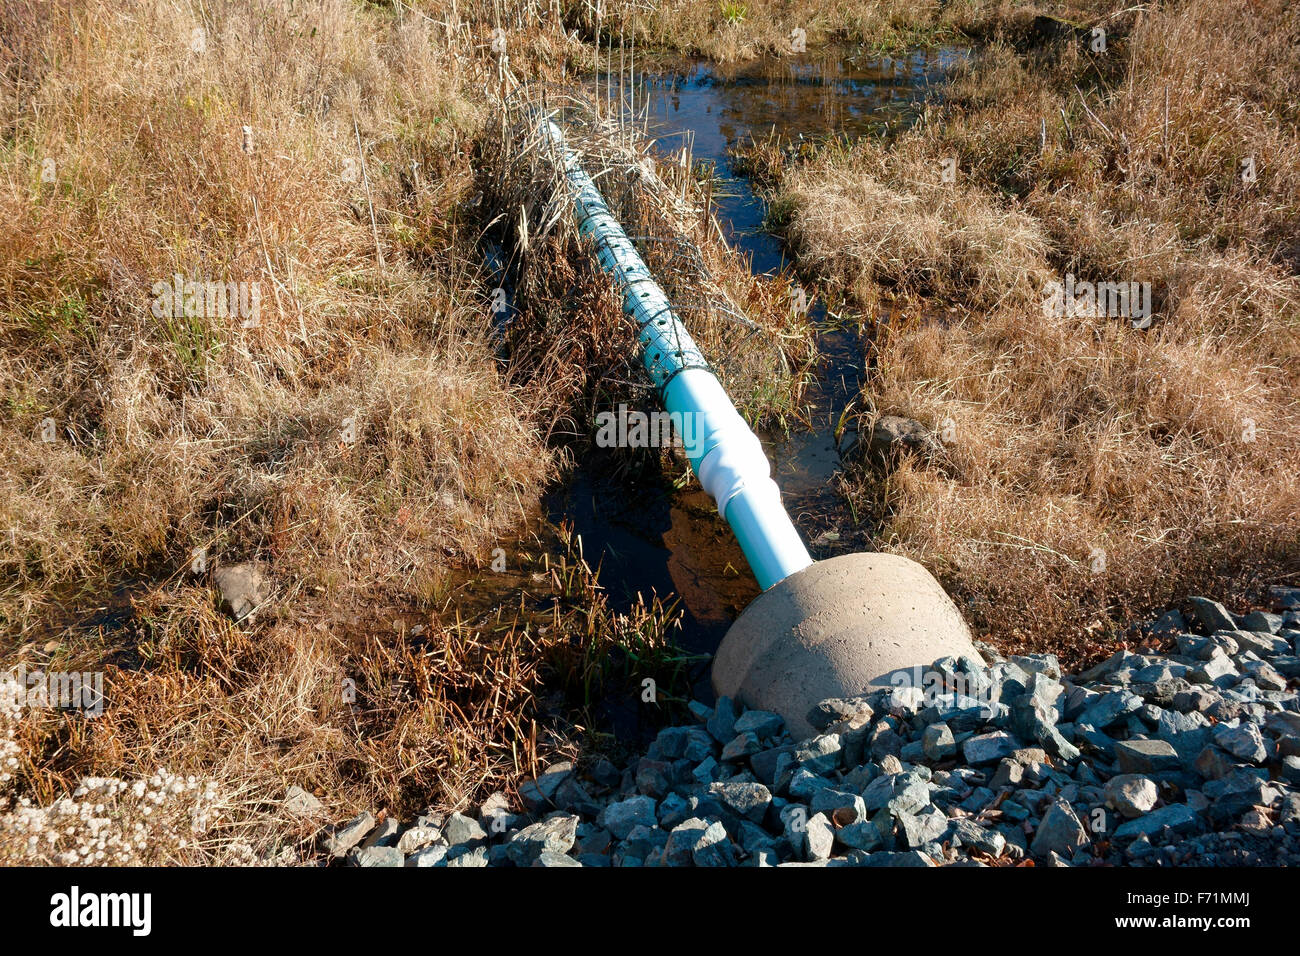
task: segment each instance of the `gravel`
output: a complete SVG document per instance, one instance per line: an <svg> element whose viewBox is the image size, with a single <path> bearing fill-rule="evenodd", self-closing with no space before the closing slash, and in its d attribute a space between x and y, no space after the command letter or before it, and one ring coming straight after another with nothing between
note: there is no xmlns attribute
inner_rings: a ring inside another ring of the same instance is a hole
<svg viewBox="0 0 1300 956"><path fill-rule="evenodd" d="M819 734L807 740L791 739L780 716L722 699L713 706L691 701L691 721L661 730L645 752L620 766L601 756L581 765L560 761L520 786L516 798L492 794L477 814L424 815L407 827L366 812L322 835L322 847L332 856L358 866L1009 866L1029 857L1039 865L1222 866L1300 864L1300 658L1300 588L1273 588L1271 606L1239 617L1205 596L1158 616L1145 630L1165 650L1121 651L1081 674L1064 675L1054 655L1001 656L983 647L987 664L951 657L932 663L923 688L893 687L819 703L807 717ZM311 805L296 789L285 798Z"/></svg>

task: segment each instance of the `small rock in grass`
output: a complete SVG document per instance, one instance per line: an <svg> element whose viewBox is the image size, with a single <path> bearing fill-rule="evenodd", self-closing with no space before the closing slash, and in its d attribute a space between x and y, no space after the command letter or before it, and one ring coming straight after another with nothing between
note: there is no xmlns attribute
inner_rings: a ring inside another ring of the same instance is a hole
<svg viewBox="0 0 1300 956"><path fill-rule="evenodd" d="M1232 616L1222 604L1205 597L1193 596L1188 599L1193 609L1195 616L1207 634L1212 634L1216 631L1235 629L1236 623Z"/></svg>
<svg viewBox="0 0 1300 956"><path fill-rule="evenodd" d="M341 857L354 847L374 828L376 821L372 814L366 811L344 824L326 839L326 848L334 857Z"/></svg>
<svg viewBox="0 0 1300 956"><path fill-rule="evenodd" d="M325 810L321 801L312 794L297 785L291 785L286 791L283 801L286 810L297 816L317 816Z"/></svg>

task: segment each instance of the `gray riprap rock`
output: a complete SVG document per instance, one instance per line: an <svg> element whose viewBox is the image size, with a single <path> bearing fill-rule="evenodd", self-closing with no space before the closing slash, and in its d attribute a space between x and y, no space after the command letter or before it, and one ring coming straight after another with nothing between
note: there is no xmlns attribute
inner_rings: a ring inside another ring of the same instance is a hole
<svg viewBox="0 0 1300 956"><path fill-rule="evenodd" d="M707 821L697 817L690 817L672 828L663 852L664 863L674 866L684 866L693 862L694 849L704 836L710 825Z"/></svg>
<svg viewBox="0 0 1300 956"><path fill-rule="evenodd" d="M739 816L754 822L761 822L772 801L772 795L769 789L761 783L738 781L720 781L710 785L709 791L725 806Z"/></svg>
<svg viewBox="0 0 1300 956"><path fill-rule="evenodd" d="M1120 770L1124 773L1141 774L1180 769L1181 763L1178 753L1169 741L1157 739L1134 739L1120 742L1115 743L1115 753Z"/></svg>
<svg viewBox="0 0 1300 956"><path fill-rule="evenodd" d="M873 710L866 696L849 698L831 698L820 702L812 708L807 717L810 724L820 732L837 721L851 717L857 714L865 714L869 719L873 714Z"/></svg>
<svg viewBox="0 0 1300 956"><path fill-rule="evenodd" d="M344 824L326 838L325 845L328 852L335 857L341 857L363 840L366 836L375 826L376 821L372 814L366 811Z"/></svg>
<svg viewBox="0 0 1300 956"><path fill-rule="evenodd" d="M888 808L892 813L905 812L917 812L930 803L928 784L914 770L906 773L883 776L876 779L864 790L862 796L867 811L873 813L883 808Z"/></svg>
<svg viewBox="0 0 1300 956"><path fill-rule="evenodd" d="M579 819L576 815L561 814L546 820L529 825L514 834L507 845L507 857L518 866L528 866L544 851L565 855L574 847Z"/></svg>
<svg viewBox="0 0 1300 956"><path fill-rule="evenodd" d="M958 818L951 821L952 836L964 847L994 856L999 856L1007 844L1005 837L997 831L988 829L967 818Z"/></svg>
<svg viewBox="0 0 1300 956"><path fill-rule="evenodd" d="M711 736L720 744L724 744L730 741L735 735L735 713L733 701L728 697L724 696L719 699L712 715L707 721L706 726Z"/></svg>
<svg viewBox="0 0 1300 956"><path fill-rule="evenodd" d="M777 714L760 710L750 710L742 714L735 722L734 729L737 734L746 733L753 733L761 739L773 737L779 735L784 725L783 719Z"/></svg>
<svg viewBox="0 0 1300 956"><path fill-rule="evenodd" d="M324 807L321 801L303 788L296 785L292 785L287 788L283 801L285 809L296 816L302 816L307 817L318 816L324 812Z"/></svg>
<svg viewBox="0 0 1300 956"><path fill-rule="evenodd" d="M646 796L635 796L630 798L612 803L601 812L598 823L618 839L626 839L633 828L639 825L653 827L656 823L656 805L653 798Z"/></svg>
<svg viewBox="0 0 1300 956"><path fill-rule="evenodd" d="M995 762L1012 753L1021 745L1009 734L1001 730L970 737L962 746L962 751L967 763L976 766Z"/></svg>
<svg viewBox="0 0 1300 956"><path fill-rule="evenodd" d="M721 761L726 762L735 762L743 759L762 750L762 746L758 735L751 730L740 733L724 746L721 753Z"/></svg>
<svg viewBox="0 0 1300 956"><path fill-rule="evenodd" d="M405 862L405 857L395 846L372 846L354 850L351 859L356 866L370 868L403 867Z"/></svg>
<svg viewBox="0 0 1300 956"><path fill-rule="evenodd" d="M1120 721L1144 705L1142 698L1127 691L1115 691L1103 694L1082 711L1075 720L1076 726L1088 724L1097 730L1104 730Z"/></svg>
<svg viewBox="0 0 1300 956"><path fill-rule="evenodd" d="M1221 824L1231 823L1256 807L1268 808L1277 798L1279 790L1254 772L1243 768L1236 768L1220 780L1205 785L1205 794L1214 796L1210 810L1211 819Z"/></svg>
<svg viewBox="0 0 1300 956"><path fill-rule="evenodd" d="M721 822L715 821L708 825L695 844L692 850L692 859L697 867L730 867L736 865L737 860L734 846L729 839L725 828Z"/></svg>
<svg viewBox="0 0 1300 956"><path fill-rule="evenodd" d="M444 864L449 867L478 868L487 866L489 861L489 851L486 845L470 847L461 846L449 851Z"/></svg>
<svg viewBox="0 0 1300 956"><path fill-rule="evenodd" d="M464 844L473 844L487 840L487 833L477 820L457 812L450 815L442 828L442 836L450 846L455 847Z"/></svg>
<svg viewBox="0 0 1300 956"><path fill-rule="evenodd" d="M573 857L550 850L543 850L531 864L535 867L582 867L582 863Z"/></svg>
<svg viewBox="0 0 1300 956"><path fill-rule="evenodd" d="M865 820L867 816L865 802L860 795L827 787L813 795L809 809L813 813L824 813L838 827L844 827Z"/></svg>
<svg viewBox="0 0 1300 956"><path fill-rule="evenodd" d="M931 807L916 813L902 813L898 815L898 821L902 828L907 846L911 849L917 849L937 839L947 830L948 820L945 814L936 808Z"/></svg>
<svg viewBox="0 0 1300 956"><path fill-rule="evenodd" d="M922 743L925 754L930 760L937 762L947 759L956 753L955 739L951 729L945 722L928 725L923 733L922 738Z"/></svg>
<svg viewBox="0 0 1300 956"><path fill-rule="evenodd" d="M1150 778L1137 774L1122 774L1114 777L1106 783L1105 789L1106 803L1126 819L1133 819L1153 809L1159 797L1158 787Z"/></svg>
<svg viewBox="0 0 1300 956"><path fill-rule="evenodd" d="M1031 851L1035 856L1044 857L1053 852L1067 856L1072 855L1075 851L1088 845L1089 839L1087 832L1068 803L1057 799L1045 814L1036 831L1030 846Z"/></svg>
<svg viewBox="0 0 1300 956"><path fill-rule="evenodd" d="M445 845L435 844L419 850L408 857L405 862L405 867L434 867L444 865L448 850Z"/></svg>
<svg viewBox="0 0 1300 956"><path fill-rule="evenodd" d="M561 784L572 775L574 767L571 761L561 761L548 765L545 769L535 780L524 783L520 788L520 796L530 811L535 812L550 804Z"/></svg>
<svg viewBox="0 0 1300 956"><path fill-rule="evenodd" d="M1236 629L1236 623L1232 616L1222 604L1202 596L1193 596L1188 599L1192 607L1195 616L1207 634L1212 634L1216 631L1225 630L1232 630Z"/></svg>
<svg viewBox="0 0 1300 956"><path fill-rule="evenodd" d="M638 790L658 800L662 799L671 791L674 781L674 769L672 763L643 757L638 761L635 779Z"/></svg>
<svg viewBox="0 0 1300 956"><path fill-rule="evenodd" d="M1248 651L1252 652L1262 659L1266 659L1275 655L1285 653L1289 650L1288 644L1285 640L1275 637L1272 633L1262 632L1257 633L1247 630L1232 630L1230 635L1236 642L1240 653Z"/></svg>
<svg viewBox="0 0 1300 956"><path fill-rule="evenodd" d="M397 848L405 855L410 855L425 847L438 842L441 838L441 831L436 828L416 826L408 829L401 834L397 843Z"/></svg>
<svg viewBox="0 0 1300 956"><path fill-rule="evenodd" d="M869 852L882 847L882 835L880 830L873 822L861 822L848 825L836 831L836 838L845 846L850 848Z"/></svg>
<svg viewBox="0 0 1300 956"><path fill-rule="evenodd" d="M1283 757L1280 772L1280 776L1294 787L1300 787L1300 757L1291 755Z"/></svg>
<svg viewBox="0 0 1300 956"><path fill-rule="evenodd" d="M893 716L903 718L910 718L921 710L925 702L924 690L920 687L915 687L907 685L900 685L892 688L888 697L885 702L888 713Z"/></svg>
<svg viewBox="0 0 1300 956"><path fill-rule="evenodd" d="M792 755L794 751L794 746L789 744L773 748L751 755L750 760L750 767L759 781L770 787L775 786L777 764L782 755Z"/></svg>
<svg viewBox="0 0 1300 956"><path fill-rule="evenodd" d="M1058 658L1053 654L1031 654L1025 655L1012 656L1009 660L1030 674L1041 674L1049 678L1058 679L1062 676Z"/></svg>
<svg viewBox="0 0 1300 956"><path fill-rule="evenodd" d="M1218 780L1225 776L1233 770L1235 766L1231 757L1216 747L1207 746L1198 755L1194 763L1194 768L1198 774L1208 780Z"/></svg>
<svg viewBox="0 0 1300 956"><path fill-rule="evenodd" d="M794 755L796 762L808 772L819 775L826 774L838 768L842 752L841 741L838 734L824 734L797 745Z"/></svg>
<svg viewBox="0 0 1300 956"><path fill-rule="evenodd" d="M1035 696L1032 692L1024 695L1012 706L1010 729L1020 739L1041 744L1044 748L1068 762L1075 760L1080 754L1079 749L1066 740L1056 727L1057 712L1051 703Z"/></svg>
<svg viewBox="0 0 1300 956"><path fill-rule="evenodd" d="M999 763L997 769L989 783L990 787L996 790L1008 787L1016 788L1020 786L1024 777L1024 765L1010 758L1004 758Z"/></svg>
<svg viewBox="0 0 1300 956"><path fill-rule="evenodd" d="M1177 736L1210 726L1210 721L1202 714L1195 711L1188 713L1181 713L1176 710L1162 710L1158 718L1156 728L1156 734L1159 738L1172 741Z"/></svg>
<svg viewBox="0 0 1300 956"><path fill-rule="evenodd" d="M1231 659L1220 650L1216 649L1215 655L1204 661L1189 673L1189 679L1195 683L1220 686L1237 676L1238 672Z"/></svg>
<svg viewBox="0 0 1300 956"><path fill-rule="evenodd" d="M826 816L819 813L809 817L804 825L800 847L804 859L811 861L824 860L829 858L833 849L834 839L834 831Z"/></svg>
<svg viewBox="0 0 1300 956"><path fill-rule="evenodd" d="M1242 668L1258 687L1267 691L1281 692L1287 689L1287 679L1267 661L1247 661Z"/></svg>
<svg viewBox="0 0 1300 956"><path fill-rule="evenodd" d="M1258 764L1264 761L1268 753L1264 740L1257 725L1252 722L1243 722L1235 726L1222 723L1214 727L1213 734L1214 742L1222 749L1244 761Z"/></svg>
<svg viewBox="0 0 1300 956"><path fill-rule="evenodd" d="M809 800L820 790L831 786L831 782L824 777L809 772L802 768L798 768L794 773L791 779L788 790L790 797L799 800Z"/></svg>
<svg viewBox="0 0 1300 956"><path fill-rule="evenodd" d="M268 600L270 593L270 582L266 564L257 560L217 568L213 575L213 581L221 595L223 608L238 622L252 618L257 610Z"/></svg>
<svg viewBox="0 0 1300 956"><path fill-rule="evenodd" d="M1243 621L1244 628L1251 631L1275 634L1282 628L1283 620L1282 615L1261 611L1255 611L1247 615Z"/></svg>
<svg viewBox="0 0 1300 956"><path fill-rule="evenodd" d="M1114 838L1121 839L1142 836L1151 837L1157 835L1166 827L1179 834L1188 834L1201 828L1201 821L1199 815L1185 804L1172 804L1165 807L1152 811L1120 825L1114 832Z"/></svg>

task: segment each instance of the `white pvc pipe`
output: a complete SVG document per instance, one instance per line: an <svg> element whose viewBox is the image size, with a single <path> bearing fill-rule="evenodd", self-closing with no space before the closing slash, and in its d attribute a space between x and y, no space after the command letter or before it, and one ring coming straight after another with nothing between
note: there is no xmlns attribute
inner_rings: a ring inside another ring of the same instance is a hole
<svg viewBox="0 0 1300 956"><path fill-rule="evenodd" d="M735 408L671 305L573 152L565 144L561 129L548 119L541 124L542 140L554 149L572 193L575 218L580 235L592 239L598 261L623 296L624 310L638 326L643 363L670 414L694 417L694 441L686 444L689 463L733 531L760 586L764 591L813 562L783 506L761 443Z"/></svg>

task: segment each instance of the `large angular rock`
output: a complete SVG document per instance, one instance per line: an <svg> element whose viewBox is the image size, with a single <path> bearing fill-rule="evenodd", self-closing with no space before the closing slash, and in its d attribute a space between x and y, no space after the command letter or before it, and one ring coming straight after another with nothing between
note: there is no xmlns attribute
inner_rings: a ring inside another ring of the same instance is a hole
<svg viewBox="0 0 1300 956"><path fill-rule="evenodd" d="M1087 832L1069 804L1062 800L1057 800L1045 814L1036 831L1030 846L1031 851L1035 856L1044 857L1053 852L1066 856L1071 856L1078 850L1090 844Z"/></svg>
<svg viewBox="0 0 1300 956"><path fill-rule="evenodd" d="M968 738L962 746L963 755L968 763L974 766L993 763L1012 754L1021 745L1009 734L1001 730Z"/></svg>
<svg viewBox="0 0 1300 956"><path fill-rule="evenodd" d="M1235 620L1222 604L1205 597L1194 596L1189 598L1195 616L1207 634L1212 634L1216 631L1225 630L1233 630L1237 627Z"/></svg>
<svg viewBox="0 0 1300 956"><path fill-rule="evenodd" d="M1185 834L1194 832L1203 826L1198 814L1185 804L1172 804L1142 815L1119 826L1114 833L1115 838L1123 839L1141 836L1151 837L1157 835L1167 827L1176 834Z"/></svg>
<svg viewBox="0 0 1300 956"><path fill-rule="evenodd" d="M1115 743L1115 753L1120 770L1125 773L1147 774L1168 770L1180 769L1181 761L1176 750L1169 741L1157 739L1133 739Z"/></svg>
<svg viewBox="0 0 1300 956"><path fill-rule="evenodd" d="M626 839L635 826L654 826L656 822L656 805L653 798L641 795L612 803L601 812L598 823L618 839Z"/></svg>
<svg viewBox="0 0 1300 956"><path fill-rule="evenodd" d="M518 866L529 866L545 851L561 855L567 854L574 847L579 819L576 815L561 814L544 821L532 824L514 834L507 845L507 857Z"/></svg>
<svg viewBox="0 0 1300 956"><path fill-rule="evenodd" d="M1243 722L1235 726L1221 723L1213 729L1213 741L1222 749L1244 761L1259 764L1267 758L1268 751L1258 726L1252 722Z"/></svg>

